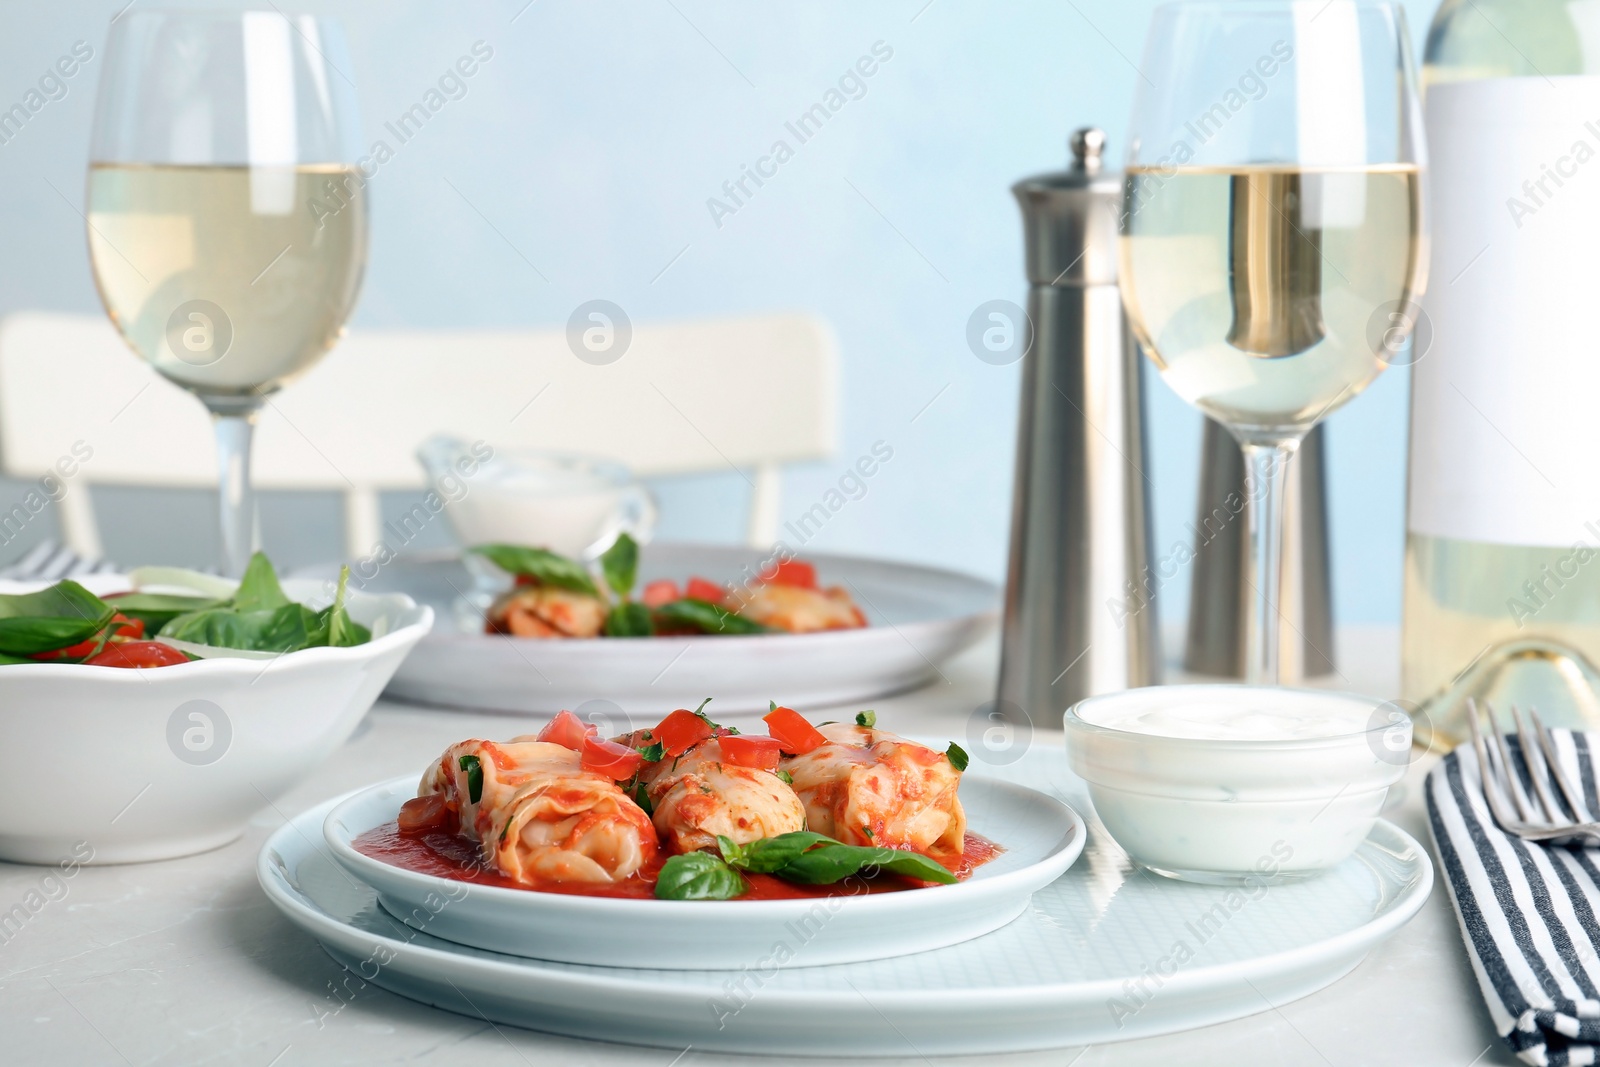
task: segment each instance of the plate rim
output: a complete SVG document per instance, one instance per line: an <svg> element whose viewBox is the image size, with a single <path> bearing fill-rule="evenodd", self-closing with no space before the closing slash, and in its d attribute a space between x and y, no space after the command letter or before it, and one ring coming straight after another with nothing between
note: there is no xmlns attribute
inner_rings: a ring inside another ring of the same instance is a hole
<svg viewBox="0 0 1600 1067"><path fill-rule="evenodd" d="M301 838L314 852L323 846L300 823L318 826L333 808L352 794L346 792L288 819L264 843L256 862L258 883L280 912L321 940L318 930L342 944L351 940L380 945L398 957L410 954L418 963L486 970L496 975L542 982L558 981L598 993L633 997L667 1007L702 1003L704 986L656 983L645 978L606 973L634 969L575 964L558 964L463 946L439 938L441 948L353 927L313 904L272 861L281 841ZM1335 959L1365 945L1369 950L1411 919L1430 895L1436 874L1422 844L1400 827L1380 817L1368 839L1380 833L1407 847L1417 859L1416 874L1381 914L1335 936L1275 953L1179 972L1165 979L1162 989L1188 994L1234 979L1234 971L1247 968L1276 973ZM875 989L873 1004L926 1009L957 998L963 1006L999 1004L1013 1010L1058 1010L1067 1004L1085 1003L1123 992L1124 977L1081 982L1058 982L1001 988L974 987L957 990ZM852 1005L860 1000L855 993L832 990L796 991L765 989L764 997L781 998L796 1007L813 1006L823 1009Z"/></svg>
<svg viewBox="0 0 1600 1067"><path fill-rule="evenodd" d="M443 886L467 884L491 901L510 902L528 900L548 906L546 920L566 915L599 921L624 918L643 920L662 906L673 908L672 915L689 906L706 915L706 923L721 920L730 915L775 921L797 918L828 897L746 901L686 901L601 897L463 883L389 864L358 852L335 832L334 825L340 811L367 800L370 794L419 780L408 774L356 789L329 808L321 824L322 838L336 863L376 891L383 892L360 872L373 871L413 884L421 891L437 891ZM1039 886L1048 885L1076 863L1087 843L1087 823L1072 805L1046 792L996 778L978 776L972 780L1013 795L1027 795L1047 801L1066 821L1061 836L1041 858L1017 870L979 880L975 878L942 887L937 899L914 905L900 899L904 893L880 893L846 897L841 909L849 908L861 916L902 911L907 907L960 907L960 900L978 904L986 896L1003 894L1021 882L1035 881L1044 873L1040 868L1061 867ZM952 902L953 891L960 891L960 897Z"/></svg>

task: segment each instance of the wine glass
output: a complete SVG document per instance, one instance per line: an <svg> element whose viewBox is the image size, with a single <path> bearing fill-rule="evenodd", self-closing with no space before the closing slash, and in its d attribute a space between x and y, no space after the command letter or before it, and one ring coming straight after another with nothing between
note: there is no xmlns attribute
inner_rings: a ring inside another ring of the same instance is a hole
<svg viewBox="0 0 1600 1067"><path fill-rule="evenodd" d="M1174 391L1228 428L1242 446L1248 471L1247 531L1256 601L1248 615L1246 674L1254 685L1278 682L1278 605L1285 470L1304 436L1326 414L1352 399L1387 365L1405 360L1426 272L1427 246L1421 178L1425 161L1415 75L1403 11L1379 0L1207 0L1158 8L1147 41L1133 115L1120 230L1120 286L1135 335Z"/></svg>
<svg viewBox="0 0 1600 1067"><path fill-rule="evenodd" d="M224 573L241 575L254 546L255 516L248 464L255 417L269 396L320 359L340 337L360 287L367 247L367 208L358 156L358 118L342 31L329 18L273 12L127 11L112 23L98 92L87 184L87 232L94 279L107 313L134 352L202 401L213 415L218 457Z"/></svg>

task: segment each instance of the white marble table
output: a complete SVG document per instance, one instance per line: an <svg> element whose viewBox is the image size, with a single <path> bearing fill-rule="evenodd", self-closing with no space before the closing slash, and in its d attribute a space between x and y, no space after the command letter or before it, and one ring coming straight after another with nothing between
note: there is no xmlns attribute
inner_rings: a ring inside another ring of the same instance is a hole
<svg viewBox="0 0 1600 1067"><path fill-rule="evenodd" d="M514 719L383 703L341 754L256 820L242 840L212 853L164 863L83 869L62 898L49 903L9 939L0 933L0 1064L230 1064L287 1067L303 1064L634 1065L669 1067L749 1061L734 1057L588 1042L492 1025L411 1002L369 985L353 993L344 986L345 972L270 906L255 882L253 862L264 840L289 815L365 783L416 770L455 739L511 733ZM1342 980L1316 994L1237 1021L1185 1033L1093 1047L940 1061L1091 1067L1102 1064L1424 1064L1448 1067L1514 1063L1489 1027L1444 889L1436 883L1431 898L1413 921ZM875 704L882 719L900 729L962 737L971 712L991 696L995 649L977 649L946 671L950 682ZM1340 633L1344 677L1331 680L1338 688L1393 693L1397 641L1392 629ZM0 863L0 913L39 885L43 869ZM1409 775L1404 803L1388 816L1425 842L1418 766ZM1038 731L1032 744L1060 746L1060 732ZM908 1046L906 1059L882 1063L923 1063Z"/></svg>

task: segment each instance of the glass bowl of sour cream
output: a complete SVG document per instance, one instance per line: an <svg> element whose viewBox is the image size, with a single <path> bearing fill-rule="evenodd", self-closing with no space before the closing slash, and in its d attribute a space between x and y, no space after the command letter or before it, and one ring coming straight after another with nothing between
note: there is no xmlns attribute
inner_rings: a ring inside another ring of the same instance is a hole
<svg viewBox="0 0 1600 1067"><path fill-rule="evenodd" d="M1392 784L1402 777L1411 758L1411 719L1392 702L1350 694L1245 685L1185 685L1143 688L1090 698L1071 707L1063 717L1069 766L1085 781L1096 813L1113 840L1137 863L1167 877L1213 884L1254 884L1311 877L1347 858L1368 835Z"/></svg>

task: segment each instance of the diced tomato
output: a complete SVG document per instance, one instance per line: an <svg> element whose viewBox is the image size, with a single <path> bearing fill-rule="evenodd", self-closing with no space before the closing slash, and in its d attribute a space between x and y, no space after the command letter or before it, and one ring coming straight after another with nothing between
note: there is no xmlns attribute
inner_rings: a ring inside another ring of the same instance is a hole
<svg viewBox="0 0 1600 1067"><path fill-rule="evenodd" d="M679 756L695 744L712 736L713 728L705 719L686 709L678 709L667 715L653 731L654 738L662 744L667 756Z"/></svg>
<svg viewBox="0 0 1600 1067"><path fill-rule="evenodd" d="M798 560L787 560L778 562L761 576L768 584L814 589L818 588L815 567L810 563Z"/></svg>
<svg viewBox="0 0 1600 1067"><path fill-rule="evenodd" d="M779 741L771 737L758 735L727 735L719 737L718 742L725 762L740 766L771 771L777 769L781 753Z"/></svg>
<svg viewBox="0 0 1600 1067"><path fill-rule="evenodd" d="M522 587L535 585L539 584L539 579L533 575L529 574L519 574L515 576L514 583L517 587Z"/></svg>
<svg viewBox="0 0 1600 1067"><path fill-rule="evenodd" d="M189 663L188 657L174 647L158 642L130 641L108 644L102 652L85 662L90 665L124 668L152 668Z"/></svg>
<svg viewBox="0 0 1600 1067"><path fill-rule="evenodd" d="M762 718L769 728L769 732L784 752L796 755L809 752L827 742L827 738L794 709L779 706Z"/></svg>
<svg viewBox="0 0 1600 1067"><path fill-rule="evenodd" d="M583 743L581 765L583 770L604 775L618 781L628 779L634 775L643 762L643 756L635 749L590 735Z"/></svg>
<svg viewBox="0 0 1600 1067"><path fill-rule="evenodd" d="M586 724L570 711L562 709L537 735L537 741L554 743L575 751L583 752L585 739L598 734L598 728L590 724Z"/></svg>
<svg viewBox="0 0 1600 1067"><path fill-rule="evenodd" d="M641 600L647 607L656 608L681 598L681 594L677 585L673 580L663 579L650 582L644 586L641 595Z"/></svg>
<svg viewBox="0 0 1600 1067"><path fill-rule="evenodd" d="M687 598L707 601L719 605L727 595L727 589L722 585L696 576L689 579L685 592Z"/></svg>
<svg viewBox="0 0 1600 1067"><path fill-rule="evenodd" d="M73 645L62 649L36 654L29 658L42 661L65 660L82 660L94 653L101 643L102 634ZM140 619L131 620L120 613L116 613L109 627L111 631L111 640L138 640L144 637L144 621Z"/></svg>
<svg viewBox="0 0 1600 1067"><path fill-rule="evenodd" d="M415 833L444 828L449 820L450 813L446 805L444 797L438 793L409 799L402 805L397 818L398 827L402 832Z"/></svg>

